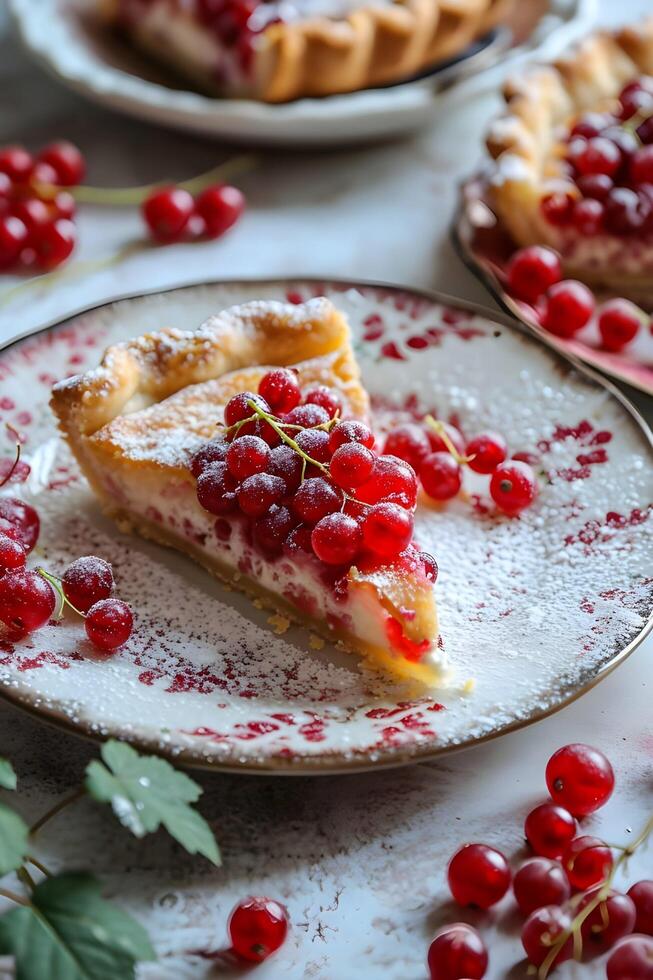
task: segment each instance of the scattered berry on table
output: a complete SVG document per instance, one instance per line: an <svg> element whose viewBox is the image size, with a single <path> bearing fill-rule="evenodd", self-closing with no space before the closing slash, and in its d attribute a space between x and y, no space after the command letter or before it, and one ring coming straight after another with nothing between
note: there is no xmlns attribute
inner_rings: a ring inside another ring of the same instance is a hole
<svg viewBox="0 0 653 980"><path fill-rule="evenodd" d="M522 914L528 916L535 910L544 906L561 905L567 901L571 893L570 885L563 869L558 862L548 858L538 857L525 862L514 875L513 884L513 890L516 901Z"/></svg>
<svg viewBox="0 0 653 980"><path fill-rule="evenodd" d="M89 640L102 651L112 651L123 645L130 637L133 627L133 615L129 606L121 600L114 598L107 598L99 601L90 607L85 617L85 628Z"/></svg>
<svg viewBox="0 0 653 980"><path fill-rule="evenodd" d="M488 953L478 932L471 926L465 923L457 923L445 927L438 931L430 945L428 953L428 966L431 980L481 980L485 975L488 964Z"/></svg>
<svg viewBox="0 0 653 980"><path fill-rule="evenodd" d="M449 886L454 899L461 905L486 909L498 902L506 894L511 882L511 872L505 857L497 850L487 845L475 843L470 843L460 848L452 858L449 864L447 874Z"/></svg>
<svg viewBox="0 0 653 980"><path fill-rule="evenodd" d="M605 755L597 749L581 743L573 743L565 746L557 750L548 761L545 774L547 786L553 800L567 809L576 817L586 816L594 812L606 803L613 792L615 781L613 769Z"/></svg>
<svg viewBox="0 0 653 980"><path fill-rule="evenodd" d="M525 822L525 835L533 851L538 855L550 858L560 858L566 847L576 835L577 827L575 818L563 807L550 802L538 805L528 815Z"/></svg>
<svg viewBox="0 0 653 980"><path fill-rule="evenodd" d="M576 838L568 845L562 856L562 863L570 883L575 890L585 890L605 881L612 868L613 858L609 847L601 840L593 836L585 835Z"/></svg>
<svg viewBox="0 0 653 980"><path fill-rule="evenodd" d="M63 591L66 598L74 607L82 612L87 612L93 604L110 596L114 585L113 575L111 565L103 559L96 556L85 556L77 559L70 564L63 574L61 582Z"/></svg>
<svg viewBox="0 0 653 980"><path fill-rule="evenodd" d="M238 903L231 913L228 924L228 930L233 950L243 959L253 962L261 962L282 946L288 933L289 919L286 909L278 902L269 898L251 896Z"/></svg>
<svg viewBox="0 0 653 980"><path fill-rule="evenodd" d="M13 571L9 571L0 578L0 620L13 633L23 635L41 628L53 615L56 605L55 593L51 586L38 572L19 568Z"/></svg>

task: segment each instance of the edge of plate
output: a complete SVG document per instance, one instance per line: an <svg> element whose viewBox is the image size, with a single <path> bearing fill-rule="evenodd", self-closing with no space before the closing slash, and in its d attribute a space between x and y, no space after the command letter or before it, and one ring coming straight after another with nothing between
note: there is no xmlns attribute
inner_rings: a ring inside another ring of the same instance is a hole
<svg viewBox="0 0 653 980"><path fill-rule="evenodd" d="M269 762L248 759L244 762L222 762L218 759L203 759L191 750L164 749L159 742L138 735L131 739L122 734L119 738L194 769L248 775L337 775L370 771L432 761L446 755L482 744L527 727L555 714L577 700L608 676L632 654L653 630L653 607L647 619L638 634L606 663L589 680L560 701L525 718L518 719L501 729L470 740L441 746L416 743L404 750L384 749L374 753L375 758L353 757L344 761L341 756L298 755L292 760L276 759ZM549 355L569 365L589 382L605 390L616 399L644 438L653 457L653 432L639 411L616 385L575 356L556 348L519 319L438 291L375 280L354 280L326 275L322 277L236 277L227 279L201 280L121 295L74 310L63 317L58 317L35 329L28 329L0 346L0 357L28 338L52 330L70 320L120 302L189 289L224 285L232 287L254 285L283 287L299 283L342 286L346 288L367 288L410 293L433 302L451 306L494 321L507 329L517 331L528 341L541 345ZM91 722L75 724L54 708L38 708L13 688L0 685L0 698L40 720L97 743L115 736L94 731Z"/></svg>

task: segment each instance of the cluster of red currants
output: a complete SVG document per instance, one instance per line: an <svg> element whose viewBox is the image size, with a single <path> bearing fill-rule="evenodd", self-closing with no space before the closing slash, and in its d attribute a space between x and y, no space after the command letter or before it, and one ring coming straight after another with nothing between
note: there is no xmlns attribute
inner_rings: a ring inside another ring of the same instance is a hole
<svg viewBox="0 0 653 980"><path fill-rule="evenodd" d="M111 566L103 559L93 556L82 557L71 563L60 580L41 568L31 570L26 567L28 556L37 543L40 527L39 515L32 506L17 498L0 497L0 621L7 627L11 636L19 638L44 626L53 616L57 603L57 595L83 617L88 638L102 652L112 651L126 642L132 631L133 617L130 607L124 602L111 596L114 584Z"/></svg>
<svg viewBox="0 0 653 980"><path fill-rule="evenodd" d="M245 208L245 197L237 187L224 184L215 184L204 189L194 198L189 191L179 186L162 187L152 192L142 204L143 217L152 238L157 242L167 244L201 237L215 239L221 236L238 221Z"/></svg>
<svg viewBox="0 0 653 980"><path fill-rule="evenodd" d="M397 426L386 437L384 451L408 462L418 475L425 493L433 500L444 501L456 497L462 488L465 465L475 473L490 476L489 492L497 507L507 515L515 516L532 504L538 493L537 479L531 466L525 461L509 457L506 441L499 433L489 432L478 435L465 442L459 430L447 423L431 420L431 424L408 423Z"/></svg>
<svg viewBox="0 0 653 980"><path fill-rule="evenodd" d="M531 246L514 252L507 267L507 287L514 296L534 306L540 322L550 333L563 338L571 338L589 324L595 314L602 345L609 352L620 352L633 341L643 327L650 327L650 316L626 298L617 298L606 301L597 311L594 295L586 285L575 280L563 280L560 260L555 250L542 246Z"/></svg>
<svg viewBox="0 0 653 980"><path fill-rule="evenodd" d="M337 391L320 384L302 392L295 371L279 367L263 375L257 393L245 392L233 396L224 409L225 434L201 447L191 459L190 468L197 481L197 498L204 509L217 517L238 512L251 521L253 540L265 555L308 553L330 566L347 566L360 557L373 561L390 561L406 551L411 542L418 487L413 467L395 456L375 454L373 433L364 422L342 419L343 404ZM430 555L414 553L427 576L435 581L437 567Z"/></svg>
<svg viewBox="0 0 653 980"><path fill-rule="evenodd" d="M623 89L612 112L591 112L580 117L570 130L566 159L575 192L556 192L543 198L541 206L543 214L549 223L557 227L571 227L588 237L602 233L623 236L649 233L653 228L653 77L645 76L628 83Z"/></svg>
<svg viewBox="0 0 653 980"><path fill-rule="evenodd" d="M599 750L583 744L570 744L555 752L546 766L546 784L552 799L533 808L525 820L525 836L535 856L523 863L513 876L503 853L485 844L469 843L458 850L448 865L448 882L453 897L460 905L488 909L502 899L511 886L521 914L527 917L521 932L522 943L530 963L546 972L573 956L575 948L594 954L613 950L607 962L607 980L650 980L653 975L653 893L653 881L637 881L625 895L610 887L615 861L610 847L596 837L578 834L577 820L596 811L609 800L614 788L614 773L608 760ZM428 957L431 980L479 980L486 975L489 955L478 931L463 922L440 929L430 947Z"/></svg>
<svg viewBox="0 0 653 980"><path fill-rule="evenodd" d="M35 158L22 146L6 146L0 150L0 270L19 267L41 271L53 269L65 261L73 250L76 239L74 219L76 207L74 196L66 189L79 184L85 172L84 158L76 146L66 141L58 141L47 145Z"/></svg>

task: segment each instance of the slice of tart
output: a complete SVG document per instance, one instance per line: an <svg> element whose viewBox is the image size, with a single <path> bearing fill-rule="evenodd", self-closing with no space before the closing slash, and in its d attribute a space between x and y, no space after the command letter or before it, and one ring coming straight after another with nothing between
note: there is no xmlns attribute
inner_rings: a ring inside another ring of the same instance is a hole
<svg viewBox="0 0 653 980"><path fill-rule="evenodd" d="M438 566L411 540L418 485L412 468L393 457L377 455L371 448L374 438L367 425L368 401L351 348L348 323L327 299L316 299L298 307L274 302L252 302L209 318L196 332L165 330L108 348L98 368L55 385L51 404L80 467L106 510L125 531L134 531L189 554L226 583L259 599L282 615L304 623L362 655L387 672L432 686L443 679L444 663L439 644L434 586Z"/></svg>
<svg viewBox="0 0 653 980"><path fill-rule="evenodd" d="M635 300L649 302L653 294L650 281L653 275L653 17L640 24L613 32L593 34L554 64L530 66L507 83L504 90L507 111L491 125L487 143L493 162L489 175L490 202L501 223L518 245L544 244L560 252L566 275L612 289Z"/></svg>
<svg viewBox="0 0 653 980"><path fill-rule="evenodd" d="M246 97L275 102L354 91L406 79L460 53L499 22L514 5L514 0L222 0L96 0L103 20L120 28L134 44L210 94Z"/></svg>

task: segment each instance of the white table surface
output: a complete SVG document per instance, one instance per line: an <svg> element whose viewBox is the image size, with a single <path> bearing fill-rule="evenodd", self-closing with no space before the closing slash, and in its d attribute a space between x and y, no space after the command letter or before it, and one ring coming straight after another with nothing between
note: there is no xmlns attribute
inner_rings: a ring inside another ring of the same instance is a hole
<svg viewBox="0 0 653 980"><path fill-rule="evenodd" d="M84 802L51 825L41 840L42 859L53 868L91 867L108 882L109 893L131 908L149 928L161 959L140 972L150 980L241 976L227 959L203 960L188 951L225 948L225 920L236 899L249 892L266 893L287 903L294 926L283 951L252 973L262 980L285 977L318 980L423 980L427 946L437 924L462 918L479 923L490 951L489 980L526 976L515 917L507 900L483 918L462 912L448 903L443 874L449 855L464 840L483 839L518 857L524 813L543 796L543 767L553 749L570 741L587 741L604 748L617 768L618 794L586 827L612 841L624 841L643 824L651 809L653 758L652 637L613 675L563 712L526 730L432 764L359 776L293 779L204 775L202 810L212 823L225 853L222 870L187 857L163 835L137 843L106 812ZM447 234L458 182L479 158L483 125L498 103L491 92L447 104L433 129L407 141L351 151L303 154L263 153L257 170L240 181L249 199L249 212L222 242L163 248L134 257L121 265L0 308L0 342L82 306L120 294L212 277L299 275L362 277L432 287L491 306L488 296L454 254ZM0 144L20 140L33 147L61 135L80 143L88 157L91 183L112 185L143 183L167 176L181 179L208 168L235 150L112 115L65 91L35 68L15 42L0 15ZM13 759L21 778L20 804L27 818L40 814L78 781L95 747L50 728L5 705L0 705L0 752ZM104 256L140 232L137 214L86 208L79 219L83 258ZM650 0L601 0L602 21L630 20L650 8ZM563 980L605 976L602 960L590 965L567 965L555 974ZM653 876L653 849L632 860L631 877Z"/></svg>

